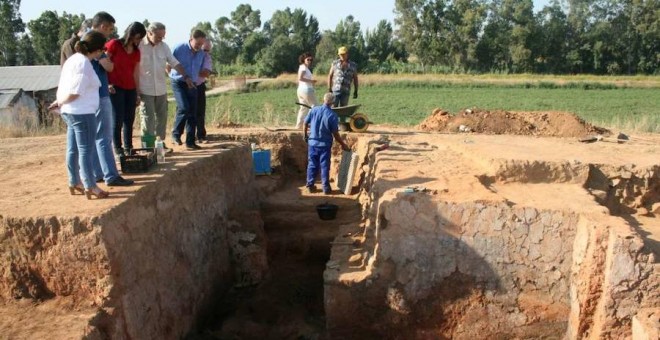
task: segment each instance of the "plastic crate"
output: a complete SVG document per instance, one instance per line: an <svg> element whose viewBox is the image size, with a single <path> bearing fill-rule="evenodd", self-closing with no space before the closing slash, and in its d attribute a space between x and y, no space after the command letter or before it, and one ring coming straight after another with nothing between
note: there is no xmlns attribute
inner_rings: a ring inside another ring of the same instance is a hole
<svg viewBox="0 0 660 340"><path fill-rule="evenodd" d="M270 150L256 150L252 151L252 155L254 167L255 175L269 175L272 173L271 164L271 154Z"/></svg>
<svg viewBox="0 0 660 340"><path fill-rule="evenodd" d="M156 152L151 148L144 148L140 149L134 149L131 155L120 156L121 169L123 173L140 173L147 172L151 166L157 163Z"/></svg>

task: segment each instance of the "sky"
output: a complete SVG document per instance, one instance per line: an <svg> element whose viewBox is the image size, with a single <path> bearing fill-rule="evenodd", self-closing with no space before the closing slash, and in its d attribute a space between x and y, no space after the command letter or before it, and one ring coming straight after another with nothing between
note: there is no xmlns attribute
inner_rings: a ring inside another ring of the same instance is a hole
<svg viewBox="0 0 660 340"><path fill-rule="evenodd" d="M230 13L240 4L250 4L253 10L260 10L262 24L269 20L274 12L278 10L301 8L318 20L321 31L328 29L334 30L339 21L350 15L360 22L362 30L375 28L379 21L385 19L393 24L395 0L356 0L344 2L336 2L325 0L291 0L287 1L267 0L238 0L234 1L220 0L194 0L182 1L160 0L113 0L105 2L90 0L22 0L20 7L21 18L26 23L39 17L44 11L51 10L58 13L83 14L90 19L97 11L106 11L116 19L116 24L119 36L131 22L147 20L151 22L158 21L166 25L167 33L165 40L170 45L187 41L191 28L201 21L208 21L213 23L222 16L230 17ZM548 0L534 0L535 11L539 10L548 3Z"/></svg>

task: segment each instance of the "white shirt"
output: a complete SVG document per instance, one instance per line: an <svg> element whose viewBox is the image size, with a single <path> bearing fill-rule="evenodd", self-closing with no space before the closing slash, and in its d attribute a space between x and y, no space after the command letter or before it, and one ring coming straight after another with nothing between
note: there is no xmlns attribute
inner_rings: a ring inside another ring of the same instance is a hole
<svg viewBox="0 0 660 340"><path fill-rule="evenodd" d="M99 107L99 90L101 83L89 59L81 53L76 53L67 59L62 68L61 74L56 96L58 102L62 102L71 94L80 95L74 100L64 104L60 107L61 113L72 114L95 114Z"/></svg>
<svg viewBox="0 0 660 340"><path fill-rule="evenodd" d="M310 70L303 64L302 63L299 67L298 74L298 79L300 79L302 73L302 78L310 80L312 80L312 74ZM312 83L307 82L298 80L298 90L302 90L307 91L314 88Z"/></svg>
<svg viewBox="0 0 660 340"><path fill-rule="evenodd" d="M155 96L167 95L167 80L166 65L168 64L172 67L178 66L179 62L173 55L170 48L164 41L156 45L151 45L146 37L141 42L139 46L141 54L141 58L139 66L139 90L140 94Z"/></svg>

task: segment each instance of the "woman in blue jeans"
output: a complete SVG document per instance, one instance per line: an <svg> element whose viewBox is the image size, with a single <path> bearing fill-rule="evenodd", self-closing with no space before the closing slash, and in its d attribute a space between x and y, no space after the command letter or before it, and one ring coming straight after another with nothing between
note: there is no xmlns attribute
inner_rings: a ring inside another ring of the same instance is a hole
<svg viewBox="0 0 660 340"><path fill-rule="evenodd" d="M106 36L99 32L93 31L86 34L75 46L76 53L68 59L63 65L57 92L56 101L50 105L49 109L60 111L63 119L67 124L67 150L66 159L69 181L69 190L72 195L78 193L85 194L88 199L93 197L102 198L109 196L108 192L101 190L96 184L92 163L95 148L96 124L95 114L99 106L99 88L101 84L91 64L91 60L99 57L103 51Z"/></svg>
<svg viewBox="0 0 660 340"><path fill-rule="evenodd" d="M114 146L117 154L130 154L133 147L133 126L135 118L135 111L138 100L137 87L137 75L136 71L139 67L141 56L138 46L140 42L146 34L146 30L143 24L139 22L134 22L129 25L124 34L120 39L113 39L106 43L106 53L114 65L112 72L108 72L108 78L110 85L110 96L115 115ZM122 133L123 135L123 149L122 146Z"/></svg>

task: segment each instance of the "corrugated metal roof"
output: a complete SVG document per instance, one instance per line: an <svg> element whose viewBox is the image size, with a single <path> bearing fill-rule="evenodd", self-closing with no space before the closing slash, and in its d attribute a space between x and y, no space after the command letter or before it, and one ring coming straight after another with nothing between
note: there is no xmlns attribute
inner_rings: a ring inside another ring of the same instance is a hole
<svg viewBox="0 0 660 340"><path fill-rule="evenodd" d="M0 89L22 89L25 91L41 91L53 89L58 87L59 80L61 69L60 65L47 65L43 66L22 66L0 67Z"/></svg>
<svg viewBox="0 0 660 340"><path fill-rule="evenodd" d="M20 89L13 89L9 90L0 90L0 109L8 108L9 107L13 105L22 92Z"/></svg>

